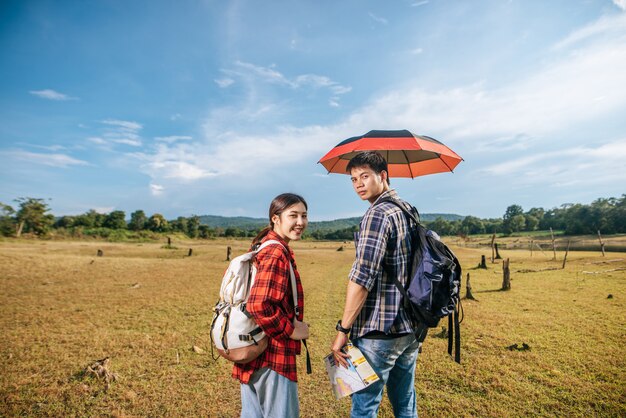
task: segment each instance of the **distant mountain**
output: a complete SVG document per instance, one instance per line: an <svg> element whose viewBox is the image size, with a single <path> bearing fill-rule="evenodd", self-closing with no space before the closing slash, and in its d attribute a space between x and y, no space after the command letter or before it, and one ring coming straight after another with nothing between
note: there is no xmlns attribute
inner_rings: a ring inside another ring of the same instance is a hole
<svg viewBox="0 0 626 418"><path fill-rule="evenodd" d="M209 215L203 215L199 217L201 222L199 223L207 225L213 228L219 227L222 228L234 227L249 230L262 228L268 225L268 221L262 218L240 217L228 217Z"/></svg>
<svg viewBox="0 0 626 418"><path fill-rule="evenodd" d="M248 230L258 229L262 228L268 224L267 220L263 218L241 217L228 217L209 215L200 216L200 222L213 228L226 228L231 227ZM359 224L361 217L354 217L350 218L345 218L329 221L314 221L310 222L307 229L311 232L319 230L331 231L345 229ZM425 222L433 221L440 217L448 221L462 220L464 216L455 214L425 213L420 215L421 220Z"/></svg>

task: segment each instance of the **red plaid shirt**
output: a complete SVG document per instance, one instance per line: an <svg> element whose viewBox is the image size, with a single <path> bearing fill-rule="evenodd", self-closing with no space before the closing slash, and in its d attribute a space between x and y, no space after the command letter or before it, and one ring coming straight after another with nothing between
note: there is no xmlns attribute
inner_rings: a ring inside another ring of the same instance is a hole
<svg viewBox="0 0 626 418"><path fill-rule="evenodd" d="M295 273L298 293L298 304L300 313L298 320L302 321L304 300L302 286L292 252L282 238L271 230L262 241L276 240L282 243L285 247L275 244L269 245L256 255L257 270L254 284L251 289L246 308L269 338L267 349L254 361L243 365L235 363L232 376L242 383L248 383L252 374L263 367L267 367L297 383L296 356L301 350L301 342L289 338L294 329L293 321L295 316L289 266L291 261Z"/></svg>

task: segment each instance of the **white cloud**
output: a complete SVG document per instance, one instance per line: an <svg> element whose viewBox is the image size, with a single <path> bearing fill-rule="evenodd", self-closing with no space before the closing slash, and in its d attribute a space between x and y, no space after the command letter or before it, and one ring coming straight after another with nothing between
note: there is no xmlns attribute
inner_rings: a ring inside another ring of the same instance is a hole
<svg viewBox="0 0 626 418"><path fill-rule="evenodd" d="M87 141L105 148L111 150L113 144L121 144L135 147L139 147L143 145L139 132L143 127L140 123L115 119L106 119L99 122L107 126L102 134L102 137L96 136L88 137Z"/></svg>
<svg viewBox="0 0 626 418"><path fill-rule="evenodd" d="M626 28L626 14L617 14L619 15L608 16L604 16L593 22L581 28L576 30L555 45L554 49L558 50L567 48L580 43L591 38L606 35L616 36L625 32ZM626 0L622 1L626 4Z"/></svg>
<svg viewBox="0 0 626 418"><path fill-rule="evenodd" d="M114 126L119 128L125 130L133 132L141 130L143 126L137 122L112 119L101 120L101 123Z"/></svg>
<svg viewBox="0 0 626 418"><path fill-rule="evenodd" d="M164 187L161 185L152 183L149 185L151 193L154 196L158 196L162 195L164 191Z"/></svg>
<svg viewBox="0 0 626 418"><path fill-rule="evenodd" d="M600 184L614 178L624 178L626 174L626 137L594 147L586 146L580 146L569 149L564 149L526 156L492 165L480 171L490 176L508 176L518 183L550 182L559 186L578 184Z"/></svg>
<svg viewBox="0 0 626 418"><path fill-rule="evenodd" d="M387 25L388 24L388 20L384 18L378 16L370 12L369 11L369 16L375 21L379 23Z"/></svg>
<svg viewBox="0 0 626 418"><path fill-rule="evenodd" d="M59 101L77 100L78 99L51 89L45 89L43 90L30 91L29 93L44 99Z"/></svg>
<svg viewBox="0 0 626 418"><path fill-rule="evenodd" d="M224 88L225 88L233 84L234 82L234 80L230 78L224 78L220 79L215 79L214 81L219 87Z"/></svg>
<svg viewBox="0 0 626 418"><path fill-rule="evenodd" d="M429 1L427 0L423 0L425 1L418 1L410 5L413 7L417 7L425 5L429 3Z"/></svg>
<svg viewBox="0 0 626 418"><path fill-rule="evenodd" d="M345 86L325 76L314 74L303 74L290 78L275 69L274 66L268 67L264 67L241 61L236 61L235 64L239 70L221 70L231 75L247 78L258 78L265 82L285 86L295 89L299 89L308 86L315 88L326 88L334 95L342 95L348 93L353 89L349 86Z"/></svg>
<svg viewBox="0 0 626 418"><path fill-rule="evenodd" d="M159 142L172 143L179 141L188 141L192 140L192 136L166 136L164 137L154 137L155 141Z"/></svg>
<svg viewBox="0 0 626 418"><path fill-rule="evenodd" d="M622 10L625 11L626 11L626 0L613 0L613 3Z"/></svg>
<svg viewBox="0 0 626 418"><path fill-rule="evenodd" d="M112 139L112 142L116 143L121 144L138 147L142 146L142 141L140 140L129 138L120 138L116 139Z"/></svg>
<svg viewBox="0 0 626 418"><path fill-rule="evenodd" d="M108 144L108 142L102 138L98 137L90 137L86 139L88 141L95 144L100 145L104 145Z"/></svg>
<svg viewBox="0 0 626 418"><path fill-rule="evenodd" d="M201 140L158 144L153 152L141 154L143 170L157 183L198 180L213 177L225 182L245 180L247 184L257 184L273 173L281 173L287 168L315 167L312 163L343 139L375 129L429 129L414 133L431 135L454 148L464 142L475 156L486 150L508 151L515 159L490 166L480 172L487 175L523 176L523 181L541 183L547 174L562 184L581 175L575 171L584 168L584 162L600 169L601 154L622 155L622 142L578 148L558 137L579 124L601 117L626 107L626 70L626 43L618 38L608 41L604 37L601 42L591 42L572 52L556 54L528 77L512 81L503 87L489 88L483 83L432 92L410 84L375 99L340 122L329 126L279 127L262 134L249 134L233 131L245 121L263 120L267 114L273 114L280 110L270 105L260 105L255 101L236 107L213 110L204 125L205 135ZM265 81L290 87L313 86L328 88L338 85L325 76L304 75L290 79L273 68L264 68L238 61L237 68ZM532 152L538 141L547 137L554 138L551 149L543 154L523 154ZM619 159L611 159L615 171L603 170L605 176L624 175L624 165ZM328 103L331 107L340 105L333 94ZM576 163L571 165L565 163L558 155L563 155ZM591 155L594 161L585 161L583 154ZM320 165L318 172L325 172Z"/></svg>
<svg viewBox="0 0 626 418"><path fill-rule="evenodd" d="M235 65L240 68L246 70L251 74L253 74L259 77L268 82L279 84L287 85L294 87L293 82L289 81L284 75L270 67L265 67L259 66L249 63L240 61L236 61Z"/></svg>
<svg viewBox="0 0 626 418"><path fill-rule="evenodd" d="M626 89L621 88L626 82L626 43L623 38L617 38L610 42L606 41L588 44L583 48L565 56L556 58L525 79L516 80L501 88L487 89L482 83L447 90L431 91L409 85L404 89L391 92L379 98L353 114L350 118L356 126L399 127L436 127L436 134L445 135L446 140L458 141L464 138L481 138L481 141L495 138L525 134L533 137L567 128L573 124L591 120L626 106ZM416 132L426 135L430 132Z"/></svg>
<svg viewBox="0 0 626 418"><path fill-rule="evenodd" d="M183 116L179 113L177 113L170 116L170 120L174 121L178 120Z"/></svg>
<svg viewBox="0 0 626 418"><path fill-rule="evenodd" d="M410 50L410 54L417 55L421 54L423 51L423 49L421 48L417 48Z"/></svg>
<svg viewBox="0 0 626 418"><path fill-rule="evenodd" d="M67 168L71 166L85 166L90 164L85 161L76 159L65 154L48 154L36 153L20 150L16 150L14 151L0 151L0 154L2 154L9 158L25 161L29 163L39 164L59 168Z"/></svg>

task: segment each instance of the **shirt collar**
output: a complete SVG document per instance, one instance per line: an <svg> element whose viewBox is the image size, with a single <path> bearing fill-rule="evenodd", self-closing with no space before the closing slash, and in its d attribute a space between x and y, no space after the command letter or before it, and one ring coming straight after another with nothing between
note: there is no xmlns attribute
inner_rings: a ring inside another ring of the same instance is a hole
<svg viewBox="0 0 626 418"><path fill-rule="evenodd" d="M275 240L280 242L285 248L291 257L293 253L291 249L289 246L282 237L272 230L270 230L267 235L263 238L262 242L264 242L270 240Z"/></svg>
<svg viewBox="0 0 626 418"><path fill-rule="evenodd" d="M376 205L379 201L386 198L397 199L398 199L398 195L395 189L389 189L381 194L375 201L372 205L372 206Z"/></svg>

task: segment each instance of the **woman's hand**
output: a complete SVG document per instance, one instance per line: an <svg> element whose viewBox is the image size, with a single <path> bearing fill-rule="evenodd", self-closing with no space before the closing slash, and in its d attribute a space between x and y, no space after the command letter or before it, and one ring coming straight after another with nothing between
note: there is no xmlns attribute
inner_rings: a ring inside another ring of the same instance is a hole
<svg viewBox="0 0 626 418"><path fill-rule="evenodd" d="M296 319L294 319L294 330L290 336L291 339L296 340L300 340L307 339L309 336L309 324L304 322L299 321Z"/></svg>

